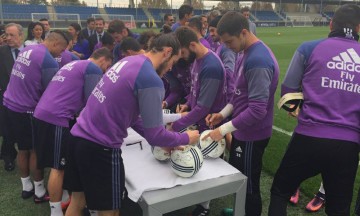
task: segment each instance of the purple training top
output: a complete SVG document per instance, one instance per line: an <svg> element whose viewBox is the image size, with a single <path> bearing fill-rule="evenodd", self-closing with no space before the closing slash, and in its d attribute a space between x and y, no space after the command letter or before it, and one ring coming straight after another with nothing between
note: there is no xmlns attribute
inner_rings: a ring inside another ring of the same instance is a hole
<svg viewBox="0 0 360 216"><path fill-rule="evenodd" d="M304 102L298 117L298 124L294 131L303 135L322 138L334 139L350 141L360 143L360 103L357 102L360 100L360 45L356 40L339 37L333 37L304 43L296 50L282 85L281 95L292 92L298 92L302 91L304 96Z"/></svg>
<svg viewBox="0 0 360 216"><path fill-rule="evenodd" d="M75 114L79 112L84 106L87 99L96 85L103 75L102 71L99 66L98 66L89 60L77 60L79 61L74 61L66 65L59 70L52 79L41 98L34 112L34 116L39 119L52 124L64 127L69 127L69 121L74 118Z"/></svg>
<svg viewBox="0 0 360 216"><path fill-rule="evenodd" d="M228 100L230 100L234 91L235 87L234 86L234 74L236 54L231 50L228 48L223 44L222 44L217 48L216 53L220 58L222 62L224 65L226 71L227 87L227 96Z"/></svg>
<svg viewBox="0 0 360 216"><path fill-rule="evenodd" d="M78 60L79 60L79 58L71 52L67 50L63 51L65 52L62 52L60 56L55 58L55 59L58 63L59 64L59 68L61 68L65 65L71 62L71 61Z"/></svg>
<svg viewBox="0 0 360 216"><path fill-rule="evenodd" d="M201 38L200 37L199 42L207 48L211 50L211 47L208 41L204 38Z"/></svg>
<svg viewBox="0 0 360 216"><path fill-rule="evenodd" d="M125 137L127 137L127 128L131 127L143 136L151 145L164 146L173 146L184 145L189 143L188 135L168 131L163 127L162 110L162 103L164 96L164 87L162 81L154 69L150 60L144 55L137 55L124 58L111 67L95 87L71 132L75 136L83 138L111 148L120 148ZM143 121L139 121L139 115Z"/></svg>
<svg viewBox="0 0 360 216"><path fill-rule="evenodd" d="M210 113L216 113L222 110L222 108L227 104L227 98L226 73L223 64L217 55L213 52L209 50L207 54L201 58L195 60L191 67L191 78L192 82L191 89L187 104L191 110L186 116L173 123L172 127L175 131L179 131L195 123L199 124L199 131L201 132L208 129L205 122L205 117Z"/></svg>
<svg viewBox="0 0 360 216"><path fill-rule="evenodd" d="M230 102L234 107L232 123L239 130L233 131L233 136L237 139L243 141L249 141L262 140L271 137L272 132L274 105L274 94L277 88L279 72L279 66L272 52L262 41L258 41L245 50L242 57L238 57L238 62L236 63L234 75L235 81L235 89Z"/></svg>
<svg viewBox="0 0 360 216"><path fill-rule="evenodd" d="M44 44L35 45L26 47L20 52L15 62L10 76L10 80L4 95L3 104L8 108L13 111L21 113L33 112L38 102L46 87L54 75L58 70L58 64L54 58L51 55L47 48Z"/></svg>
<svg viewBox="0 0 360 216"><path fill-rule="evenodd" d="M166 75L166 77L169 82L169 93L165 98L166 103L167 101L168 107L171 107L178 103L180 99L184 98L185 96L189 95L191 86L191 79L190 66L185 66L183 67L178 64L177 64Z"/></svg>

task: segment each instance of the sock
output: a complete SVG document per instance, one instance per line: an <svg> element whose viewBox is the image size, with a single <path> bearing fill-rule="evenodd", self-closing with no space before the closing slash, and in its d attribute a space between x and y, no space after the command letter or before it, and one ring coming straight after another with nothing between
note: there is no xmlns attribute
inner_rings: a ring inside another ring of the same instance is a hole
<svg viewBox="0 0 360 216"><path fill-rule="evenodd" d="M29 175L28 177L22 178L21 179L23 190L24 191L29 191L33 190L34 187L33 186Z"/></svg>
<svg viewBox="0 0 360 216"><path fill-rule="evenodd" d="M61 202L66 203L64 202L68 202L70 198L67 190L63 190L62 198Z"/></svg>
<svg viewBox="0 0 360 216"><path fill-rule="evenodd" d="M42 180L37 182L35 181L34 180L35 190L35 195L40 198L41 197L43 197L45 195L46 191L44 185L44 180Z"/></svg>
<svg viewBox="0 0 360 216"><path fill-rule="evenodd" d="M207 201L205 202L199 204L206 209L210 209L210 201Z"/></svg>
<svg viewBox="0 0 360 216"><path fill-rule="evenodd" d="M321 183L321 187L320 185L319 192L322 192L320 193L325 194L325 190L324 189L322 181Z"/></svg>
<svg viewBox="0 0 360 216"><path fill-rule="evenodd" d="M62 208L61 207L61 202L49 202L50 207L51 211L51 216L63 216Z"/></svg>
<svg viewBox="0 0 360 216"><path fill-rule="evenodd" d="M91 216L98 216L98 211L94 210L89 210Z"/></svg>

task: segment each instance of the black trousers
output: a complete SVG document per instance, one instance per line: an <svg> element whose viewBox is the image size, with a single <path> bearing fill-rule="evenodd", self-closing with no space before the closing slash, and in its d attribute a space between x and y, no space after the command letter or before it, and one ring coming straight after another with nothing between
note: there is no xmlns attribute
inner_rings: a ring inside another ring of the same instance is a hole
<svg viewBox="0 0 360 216"><path fill-rule="evenodd" d="M262 209L262 204L260 190L260 178L262 167L262 159L264 151L268 144L270 138L262 140L256 141L241 141L233 137L230 152L229 163L243 173L244 175L248 177L247 184L247 188L246 201L245 208L246 216L260 216Z"/></svg>
<svg viewBox="0 0 360 216"><path fill-rule="evenodd" d="M275 175L271 191L271 199L269 209L269 215L280 216L286 215L286 209L289 198L296 189L303 181L320 173L322 177L324 186L326 193L326 207L325 211L328 215L335 216L345 216L350 215L350 207L352 198L354 182L358 165L358 160L359 148L357 143L348 141L321 138L311 137L294 133L280 166Z"/></svg>
<svg viewBox="0 0 360 216"><path fill-rule="evenodd" d="M17 153L17 152L14 145L15 141L14 137L8 127L6 121L8 121L7 114L5 107L2 105L2 101L0 101L1 102L0 107L0 134L3 138L3 139L1 147L1 154L3 157L5 162L9 161L13 161L16 159Z"/></svg>

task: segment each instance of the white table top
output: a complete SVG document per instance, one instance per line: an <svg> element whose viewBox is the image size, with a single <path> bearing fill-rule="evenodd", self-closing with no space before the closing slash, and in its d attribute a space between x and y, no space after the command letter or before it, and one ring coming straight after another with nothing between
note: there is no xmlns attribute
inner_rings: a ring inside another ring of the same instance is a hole
<svg viewBox="0 0 360 216"><path fill-rule="evenodd" d="M211 159L205 158L203 165L199 172L194 176L190 178L183 178L176 175L172 170L170 165L170 161L166 162L160 162L155 159L151 152L151 147L144 138L131 129L128 130L129 136L124 141L122 148L122 157L124 162L126 177L126 187L128 191L129 198L135 202L137 202L145 191L149 191L174 187L178 185L185 185L206 180L239 173L239 171L221 159ZM127 145L127 144L136 142L141 140L142 144L142 150L139 144Z"/></svg>

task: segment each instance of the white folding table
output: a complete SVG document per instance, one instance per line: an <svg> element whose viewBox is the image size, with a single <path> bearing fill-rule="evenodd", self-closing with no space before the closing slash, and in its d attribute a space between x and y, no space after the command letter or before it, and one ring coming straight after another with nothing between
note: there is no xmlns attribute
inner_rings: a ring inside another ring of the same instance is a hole
<svg viewBox="0 0 360 216"><path fill-rule="evenodd" d="M190 178L182 178L177 176L172 172L170 164L158 162L153 156L151 152L151 148L144 138L137 134L133 131L129 130L129 135L122 147L122 155L124 162L126 177L126 185L130 199L139 203L143 211L143 216L160 216L166 213L207 201L232 194L234 195L234 216L240 216L245 215L245 202L247 177L227 163L221 159L204 159L204 165L197 174Z"/></svg>

